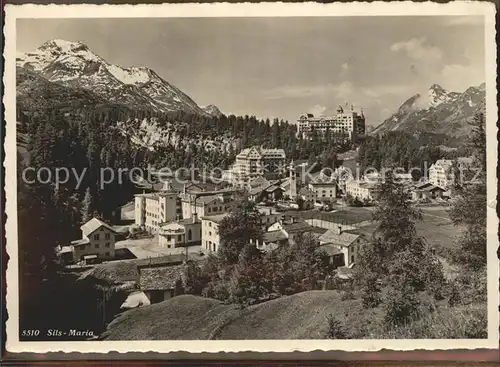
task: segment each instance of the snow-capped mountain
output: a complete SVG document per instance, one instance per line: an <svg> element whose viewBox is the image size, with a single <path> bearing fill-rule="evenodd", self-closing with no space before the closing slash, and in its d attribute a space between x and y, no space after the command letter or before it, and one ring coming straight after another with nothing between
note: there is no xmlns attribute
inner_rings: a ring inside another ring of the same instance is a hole
<svg viewBox="0 0 500 367"><path fill-rule="evenodd" d="M218 107L212 104L211 104L201 108L206 112L204 113L206 113L214 117L220 117L222 114Z"/></svg>
<svg viewBox="0 0 500 367"><path fill-rule="evenodd" d="M442 103L447 103L452 102L461 94L456 92L450 92L446 90L438 84L433 84L429 89L428 96L429 94L429 106L435 107Z"/></svg>
<svg viewBox="0 0 500 367"><path fill-rule="evenodd" d="M179 89L163 79L152 70L146 67L135 67L126 68L111 64L91 51L86 45L80 42L73 42L62 40L52 40L45 43L34 51L17 55L16 62L18 67L22 67L38 73L50 81L69 86L89 90L113 103L125 104L132 107L151 108L161 112L182 111L200 114L206 113L187 95Z"/></svg>
<svg viewBox="0 0 500 367"><path fill-rule="evenodd" d="M395 113L375 128L371 134L377 134L397 130L406 131L414 133L423 132L441 133L457 137L466 136L470 131L470 127L467 121L471 119L477 111L484 111L485 95L485 85L484 83L477 87L470 87L462 93L448 91L439 85L435 84L429 88L427 101L421 94L416 94L403 103Z"/></svg>

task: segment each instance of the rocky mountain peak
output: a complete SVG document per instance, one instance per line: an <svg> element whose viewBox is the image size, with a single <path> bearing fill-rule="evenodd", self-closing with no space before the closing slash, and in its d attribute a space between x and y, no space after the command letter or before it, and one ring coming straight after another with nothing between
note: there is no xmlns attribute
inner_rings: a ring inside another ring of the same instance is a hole
<svg viewBox="0 0 500 367"><path fill-rule="evenodd" d="M46 42L39 47L39 50L49 50L61 52L79 51L88 50L88 46L82 42L76 41L68 41L60 39L55 39Z"/></svg>
<svg viewBox="0 0 500 367"><path fill-rule="evenodd" d="M91 91L112 102L152 109L163 112L185 111L191 113L206 114L191 98L176 87L166 81L150 68L143 66L124 67L110 63L91 51L87 45L81 42L56 39L46 42L34 51L18 54L16 60L17 66L37 72L42 76L52 82L56 82L73 87L77 87Z"/></svg>
<svg viewBox="0 0 500 367"><path fill-rule="evenodd" d="M421 96L417 94L405 101L392 116L388 118L373 130L373 134L383 133L395 130L399 130L417 133L422 132L440 133L452 136L464 136L468 134L470 128L467 122L475 113L484 109L485 95L484 85L483 84L478 87L473 86L461 93L448 91L438 84L433 84L429 89L429 99L428 103L422 100Z"/></svg>
<svg viewBox="0 0 500 367"><path fill-rule="evenodd" d="M220 117L222 114L218 107L213 104L210 104L202 108L207 114L212 116L215 117Z"/></svg>
<svg viewBox="0 0 500 367"><path fill-rule="evenodd" d="M442 103L444 103L449 102L450 98L449 92L439 85L437 84L433 84L429 89L429 104L434 107Z"/></svg>

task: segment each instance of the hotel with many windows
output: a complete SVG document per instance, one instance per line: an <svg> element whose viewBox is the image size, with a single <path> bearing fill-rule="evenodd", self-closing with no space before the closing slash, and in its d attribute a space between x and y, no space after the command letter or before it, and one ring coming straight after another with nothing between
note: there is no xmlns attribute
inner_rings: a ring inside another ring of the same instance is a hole
<svg viewBox="0 0 500 367"><path fill-rule="evenodd" d="M264 177L268 179L276 179L282 177L286 171L286 155L283 149L272 148L270 149L263 148L259 146L252 146L254 147L244 149L237 155L235 163L228 171L224 173L223 178L237 186L243 186L253 179L260 177Z"/></svg>
<svg viewBox="0 0 500 367"><path fill-rule="evenodd" d="M310 138L313 132L323 135L329 134L332 136L336 136L345 139L354 140L357 136L365 134L365 118L362 111L359 113L354 111L354 107L351 105L350 109L346 110L341 106L338 107L336 115L330 116L321 116L317 117L310 113L301 115L297 122L297 133L299 137Z"/></svg>

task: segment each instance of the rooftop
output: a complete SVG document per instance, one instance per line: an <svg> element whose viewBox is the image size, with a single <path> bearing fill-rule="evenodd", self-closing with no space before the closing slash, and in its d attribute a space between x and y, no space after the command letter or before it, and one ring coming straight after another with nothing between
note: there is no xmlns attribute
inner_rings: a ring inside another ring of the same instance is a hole
<svg viewBox="0 0 500 367"><path fill-rule="evenodd" d="M147 267L141 268L140 273L140 289L143 291L164 290L173 289L177 280L181 279L183 271L184 265L172 265L174 266L154 267L149 268Z"/></svg>
<svg viewBox="0 0 500 367"><path fill-rule="evenodd" d="M259 146L254 146L252 147L243 149L237 156L237 158L246 158L252 155L259 156L263 158L268 158L266 157L273 156L279 158L286 158L286 155L284 150L283 149L271 148L263 148Z"/></svg>
<svg viewBox="0 0 500 367"><path fill-rule="evenodd" d="M71 241L71 245L75 246L79 246L84 245L89 243L91 241L87 238L82 238L84 239L80 239L73 241Z"/></svg>
<svg viewBox="0 0 500 367"><path fill-rule="evenodd" d="M85 236L87 236L103 226L107 228L109 230L113 232L115 232L115 231L111 226L97 218L93 218L80 227L83 232Z"/></svg>
<svg viewBox="0 0 500 367"><path fill-rule="evenodd" d="M319 237L320 242L324 243L328 243L332 244L346 247L351 245L354 241L361 236L358 234L343 232L339 233L335 230L329 230Z"/></svg>
<svg viewBox="0 0 500 367"><path fill-rule="evenodd" d="M73 251L72 247L70 246L62 246L59 252L59 254L70 253L74 252Z"/></svg>
<svg viewBox="0 0 500 367"><path fill-rule="evenodd" d="M229 213L226 213L222 214L209 216L205 216L200 219L210 221L217 223L220 223L222 220L230 215Z"/></svg>
<svg viewBox="0 0 500 367"><path fill-rule="evenodd" d="M285 191L285 189L283 187L275 185L272 185L265 190L267 192L273 192L277 190Z"/></svg>
<svg viewBox="0 0 500 367"><path fill-rule="evenodd" d="M304 221L300 220L292 223L283 223L282 226L284 230L288 233L292 233L307 232L311 230L313 228L309 224Z"/></svg>
<svg viewBox="0 0 500 367"><path fill-rule="evenodd" d="M299 194L302 195L314 195L312 196L316 195L316 193L308 188L307 187L303 187L299 190Z"/></svg>
<svg viewBox="0 0 500 367"><path fill-rule="evenodd" d="M274 230L276 231L272 231L264 233L262 237L263 241L268 242L277 242L285 240L288 238L285 233L284 231L280 230Z"/></svg>

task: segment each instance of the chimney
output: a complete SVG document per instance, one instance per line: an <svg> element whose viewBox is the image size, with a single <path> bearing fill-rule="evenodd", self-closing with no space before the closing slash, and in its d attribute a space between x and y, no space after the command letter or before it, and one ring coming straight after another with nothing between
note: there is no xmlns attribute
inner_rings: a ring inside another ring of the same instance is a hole
<svg viewBox="0 0 500 367"><path fill-rule="evenodd" d="M337 234L339 234L339 236L342 232L342 226L339 224L337 227Z"/></svg>
<svg viewBox="0 0 500 367"><path fill-rule="evenodd" d="M176 217L176 221L179 221L180 219L180 215L177 215Z"/></svg>
<svg viewBox="0 0 500 367"><path fill-rule="evenodd" d="M195 213L197 212L193 213L192 217L192 221L194 224L197 220L197 213Z"/></svg>

